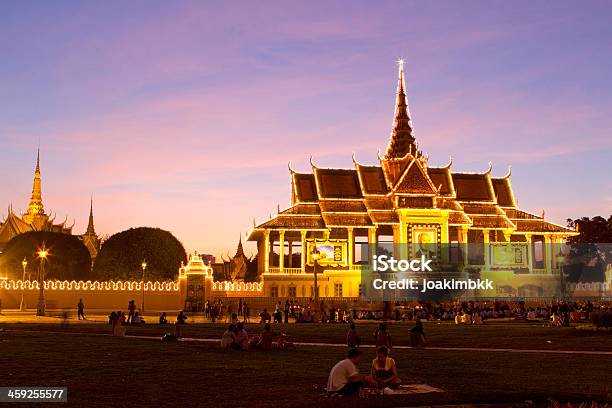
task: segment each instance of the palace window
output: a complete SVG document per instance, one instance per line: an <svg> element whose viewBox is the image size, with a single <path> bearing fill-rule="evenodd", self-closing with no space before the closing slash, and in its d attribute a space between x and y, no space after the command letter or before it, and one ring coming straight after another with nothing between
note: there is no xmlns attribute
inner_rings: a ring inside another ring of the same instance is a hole
<svg viewBox="0 0 612 408"><path fill-rule="evenodd" d="M343 284L341 283L336 283L334 286L334 296L337 297L342 297L343 295Z"/></svg>
<svg viewBox="0 0 612 408"><path fill-rule="evenodd" d="M270 296L274 298L277 298L278 296L278 287L271 287L270 290Z"/></svg>
<svg viewBox="0 0 612 408"><path fill-rule="evenodd" d="M290 286L288 289L288 297L292 298L296 298L297 296L297 288L294 286Z"/></svg>

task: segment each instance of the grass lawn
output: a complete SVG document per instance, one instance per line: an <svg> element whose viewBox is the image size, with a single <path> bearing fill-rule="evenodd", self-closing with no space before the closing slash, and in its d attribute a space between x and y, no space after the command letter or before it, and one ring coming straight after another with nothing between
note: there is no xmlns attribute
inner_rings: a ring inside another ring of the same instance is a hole
<svg viewBox="0 0 612 408"><path fill-rule="evenodd" d="M0 386L68 386L68 406L152 406L257 407L393 407L432 404L478 402L518 402L533 400L544 404L547 398L570 400L606 399L612 390L609 381L612 356L505 353L428 350L394 350L401 378L407 383L424 383L444 389L445 393L367 398L325 398L313 389L313 384L324 385L330 368L343 357L345 349L334 347L298 347L298 351L248 352L225 352L197 342L163 343L153 340L96 336L95 332L109 332L107 326L100 324L72 324L66 330L92 333L87 334L10 331L0 332L0 346L2 370ZM509 324L499 326L467 327L427 325L426 330L431 342L437 345L451 345L500 347L543 344L547 338L571 348L600 349L610 348L610 336L571 329L553 329L531 326L531 337L523 324ZM300 340L342 341L346 327L337 325L290 325L283 328ZM210 337L218 335L222 325L195 325L187 328L187 335ZM58 330L59 325L9 325L5 329L35 329ZM163 329L153 325L130 330L131 334L160 333ZM365 372L374 353L373 349L364 349L365 355L360 367ZM396 338L410 326L403 325L392 330ZM358 326L363 334L373 331L373 325Z"/></svg>
<svg viewBox="0 0 612 408"><path fill-rule="evenodd" d="M448 322L424 322L428 345L439 347L471 347L527 349L612 351L612 331L578 330L574 327L549 327L539 323L531 323L512 321L489 321L483 326L458 326ZM281 330L291 336L294 341L303 342L344 343L348 326L344 324L282 324L273 326L273 330L277 331ZM0 328L13 329L53 331L73 331L91 333L110 333L111 327L103 323L100 315L98 323L89 322L81 323L72 319L67 327L63 327L58 319L47 319L47 323L41 324L32 319L30 323L3 323L0 319ZM185 336L199 338L220 338L227 324L198 323L185 325ZM409 345L409 333L412 323L390 323L389 329L395 345ZM149 324L139 327L129 326L127 335L148 335L161 336L164 332L174 330L172 325L162 326L155 324ZM357 323L357 329L365 344L373 344L373 334L379 324L373 323ZM247 324L247 331L261 332L263 325L257 324Z"/></svg>

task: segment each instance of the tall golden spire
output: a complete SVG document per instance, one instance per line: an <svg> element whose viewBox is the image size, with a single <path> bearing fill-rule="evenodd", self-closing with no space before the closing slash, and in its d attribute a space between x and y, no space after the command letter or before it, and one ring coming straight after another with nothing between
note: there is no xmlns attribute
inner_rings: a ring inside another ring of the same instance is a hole
<svg viewBox="0 0 612 408"><path fill-rule="evenodd" d="M38 215L44 215L44 209L42 201L41 177L40 164L40 151L38 148L37 155L37 160L34 178L31 199L29 204L28 209L26 214L32 217Z"/></svg>
<svg viewBox="0 0 612 408"><path fill-rule="evenodd" d="M413 135L413 131L408 102L405 91L404 74L404 60L400 59L398 62L399 69L396 102L393 129L387 150L385 155L385 159L400 158L404 156L409 152L416 155L417 153L417 146Z"/></svg>
<svg viewBox="0 0 612 408"><path fill-rule="evenodd" d="M94 226L93 209L93 197L91 197L90 202L90 210L88 226L85 234L90 235L96 235Z"/></svg>

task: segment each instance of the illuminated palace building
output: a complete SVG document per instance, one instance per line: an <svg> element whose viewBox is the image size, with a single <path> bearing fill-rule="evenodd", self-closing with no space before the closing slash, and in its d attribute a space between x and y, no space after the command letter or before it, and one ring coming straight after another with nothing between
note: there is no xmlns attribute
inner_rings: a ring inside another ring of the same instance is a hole
<svg viewBox="0 0 612 408"><path fill-rule="evenodd" d="M393 129L386 152L377 165L360 164L353 156L354 169L318 168L311 160L312 173L299 173L290 168L291 186L291 206L267 221L253 227L248 238L258 244L258 270L263 279L265 296L292 297L309 297L314 295L314 272L313 247L321 252L316 267L319 295L323 297L356 297L360 295L361 269L367 267L367 254L360 253L361 243L407 243L407 248L427 241L445 261L461 265L463 270L478 271L479 275L494 274L497 287L492 296L533 296L550 294L560 272L553 244L560 244L576 232L518 208L510 177L510 170L504 177L492 177L491 169L478 173L462 173L452 171L452 161L443 167L430 167L427 154L422 153L415 139L405 90L403 64L400 60Z"/></svg>

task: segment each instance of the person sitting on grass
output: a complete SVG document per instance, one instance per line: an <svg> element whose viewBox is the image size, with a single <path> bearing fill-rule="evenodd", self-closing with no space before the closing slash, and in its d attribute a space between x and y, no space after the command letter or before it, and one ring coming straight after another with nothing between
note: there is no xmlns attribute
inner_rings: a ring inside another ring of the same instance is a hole
<svg viewBox="0 0 612 408"><path fill-rule="evenodd" d="M271 330L271 326L270 323L266 323L263 331L258 342L257 341L256 347L266 351L270 351L272 348L273 338L273 334Z"/></svg>
<svg viewBox="0 0 612 408"><path fill-rule="evenodd" d="M357 395L360 389L366 381L366 377L359 373L358 367L362 353L359 349L352 348L347 352L347 357L339 362L331 369L326 388L326 392L342 395Z"/></svg>
<svg viewBox="0 0 612 408"><path fill-rule="evenodd" d="M373 360L371 368L371 376L376 383L378 388L382 389L387 387L392 388L398 388L401 383L399 379L395 362L393 358L388 357L389 350L384 346L377 349L377 358Z"/></svg>
<svg viewBox="0 0 612 408"><path fill-rule="evenodd" d="M361 343L361 339L357 333L355 324L351 322L349 330L347 334L347 344L349 348L359 347Z"/></svg>
<svg viewBox="0 0 612 408"><path fill-rule="evenodd" d="M376 331L374 335L375 339L375 343L376 347L380 347L384 346L391 350L392 346L392 343L390 334L387 330L387 326L385 323L381 323Z"/></svg>
<svg viewBox="0 0 612 408"><path fill-rule="evenodd" d="M243 323L239 323L236 327L236 335L231 347L237 350L248 350L249 346L249 341L248 334L244 327Z"/></svg>
<svg viewBox="0 0 612 408"><path fill-rule="evenodd" d="M135 313L132 319L132 324L137 325L145 324L144 318L143 320L138 312L135 312Z"/></svg>
<svg viewBox="0 0 612 408"><path fill-rule="evenodd" d="M221 341L220 347L225 350L229 350L229 349L232 345L234 343L236 335L235 330L235 325L231 324L230 324L222 336Z"/></svg>
<svg viewBox="0 0 612 408"><path fill-rule="evenodd" d="M167 324L167 317L166 312L164 312L160 315L159 320L159 324Z"/></svg>
<svg viewBox="0 0 612 408"><path fill-rule="evenodd" d="M260 313L260 317L261 319L260 323L270 323L271 319L271 317L270 313L268 313L267 309L264 308L263 312Z"/></svg>

